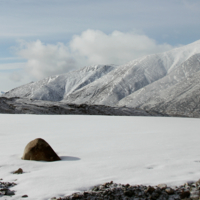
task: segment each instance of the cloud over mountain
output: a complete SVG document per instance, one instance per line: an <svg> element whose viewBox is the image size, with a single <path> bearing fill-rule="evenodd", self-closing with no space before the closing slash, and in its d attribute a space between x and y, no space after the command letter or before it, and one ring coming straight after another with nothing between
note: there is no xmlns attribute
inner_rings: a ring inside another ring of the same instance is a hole
<svg viewBox="0 0 200 200"><path fill-rule="evenodd" d="M76 68L76 61L70 53L68 47L61 43L57 43L56 45L47 44L43 44L40 40L38 40L33 42L29 42L21 41L20 43L20 47L18 50L17 54L23 58L27 59L26 68L27 72L37 79L56 74L59 74L67 72L75 68Z"/></svg>
<svg viewBox="0 0 200 200"><path fill-rule="evenodd" d="M163 44L159 45L152 39L145 35L132 32L124 33L119 31L115 31L110 34L105 34L104 32L97 30L88 30L83 32L80 36L78 35L74 36L70 44L71 49L76 52L78 52L81 56L85 56L90 64L112 64L110 63L117 64L124 64L124 63L142 56L146 55L165 51L169 50L173 47L167 44Z"/></svg>
<svg viewBox="0 0 200 200"><path fill-rule="evenodd" d="M55 44L45 44L38 40L30 42L20 41L20 44L17 50L17 54L24 59L28 60L27 61L25 69L30 75L36 79L40 79L48 76L53 75L65 73L82 67L86 65L105 64L115 64L119 65L142 56L154 53L162 52L168 50L172 49L172 46L165 44L158 44L152 39L145 35L132 32L123 33L119 31L115 31L110 34L107 34L101 31L97 30L86 30L79 35L75 35L68 44L59 43Z"/></svg>

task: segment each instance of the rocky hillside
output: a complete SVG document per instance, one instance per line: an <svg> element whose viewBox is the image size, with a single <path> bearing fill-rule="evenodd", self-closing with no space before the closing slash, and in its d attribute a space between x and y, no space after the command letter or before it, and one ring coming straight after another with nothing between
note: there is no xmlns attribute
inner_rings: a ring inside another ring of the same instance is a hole
<svg viewBox="0 0 200 200"><path fill-rule="evenodd" d="M19 114L70 114L77 115L75 114L82 115L106 115L127 116L144 116L159 115L159 113L154 114L156 113L151 114L139 109L127 108L113 107L102 105L89 105L83 104L79 105L75 104L68 104L61 102L54 102L39 100L31 100L23 98L10 98L0 97L0 113Z"/></svg>

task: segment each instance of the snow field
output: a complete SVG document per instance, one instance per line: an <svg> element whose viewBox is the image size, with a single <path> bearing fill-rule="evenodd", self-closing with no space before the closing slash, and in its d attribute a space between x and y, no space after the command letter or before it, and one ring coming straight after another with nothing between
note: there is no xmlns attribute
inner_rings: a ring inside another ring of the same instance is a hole
<svg viewBox="0 0 200 200"><path fill-rule="evenodd" d="M43 115L6 115L0 114L0 177L5 181L14 181L18 184L10 190L16 190L16 195L12 197L6 197L6 199L20 199L22 195L27 194L30 200L45 200L55 196L57 197L66 195L74 192L86 190L91 187L111 180L118 183L141 184L147 184L155 185L161 183L165 183L169 185L180 185L187 181L196 180L200 179L200 149L199 145L200 133L200 126L199 119L181 118L141 117L96 116L85 116L61 115L57 116ZM62 160L55 162L41 162L21 160L22 155L25 147L28 142L39 137L45 139L52 147ZM11 173L21 167L25 173L20 175Z"/></svg>

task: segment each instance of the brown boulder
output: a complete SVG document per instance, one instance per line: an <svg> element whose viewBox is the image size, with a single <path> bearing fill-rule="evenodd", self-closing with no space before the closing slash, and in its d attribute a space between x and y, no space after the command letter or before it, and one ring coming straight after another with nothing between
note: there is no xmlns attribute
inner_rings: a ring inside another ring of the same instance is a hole
<svg viewBox="0 0 200 200"><path fill-rule="evenodd" d="M38 138L30 142L26 145L22 159L27 160L45 161L56 161L61 160L57 154L54 151L48 143L44 140L40 138Z"/></svg>
<svg viewBox="0 0 200 200"><path fill-rule="evenodd" d="M14 172L12 173L15 174L22 174L23 172L24 171L20 168Z"/></svg>

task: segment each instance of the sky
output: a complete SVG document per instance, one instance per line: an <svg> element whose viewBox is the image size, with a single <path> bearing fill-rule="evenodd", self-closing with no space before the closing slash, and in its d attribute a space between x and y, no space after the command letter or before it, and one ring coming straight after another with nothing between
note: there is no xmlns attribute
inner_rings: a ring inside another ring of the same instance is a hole
<svg viewBox="0 0 200 200"><path fill-rule="evenodd" d="M65 73L81 68L88 65L103 64L113 64L120 65L145 55L167 51L178 46L185 45L199 40L200 28L200 0L134 0L103 0L99 1L89 0L0 0L0 80L1 84L0 91L6 91L30 82L39 80L48 76Z"/></svg>

